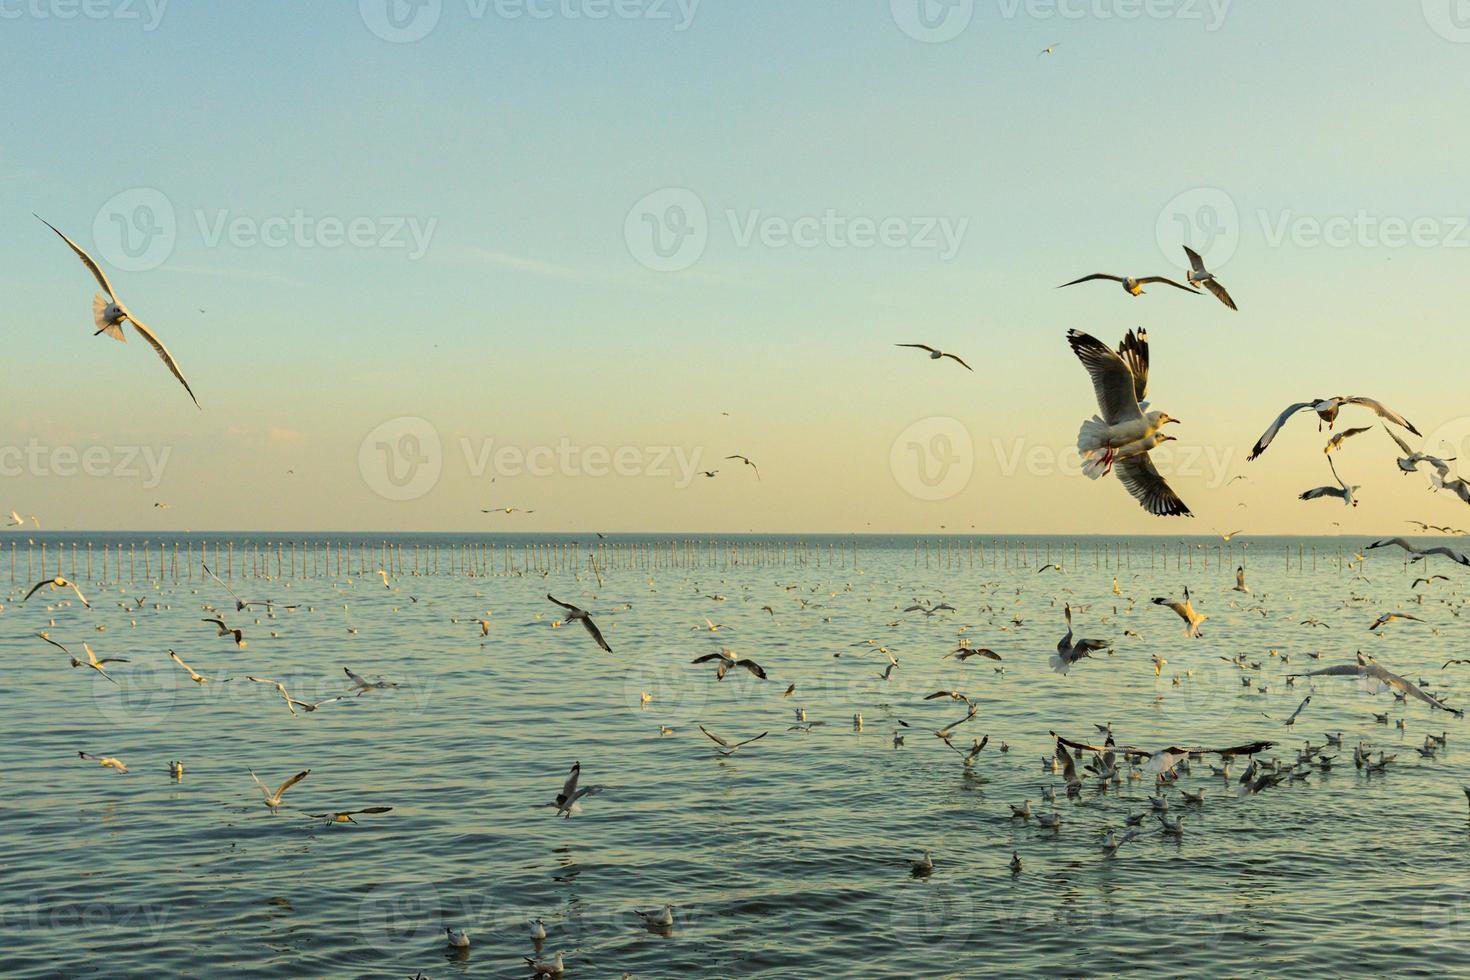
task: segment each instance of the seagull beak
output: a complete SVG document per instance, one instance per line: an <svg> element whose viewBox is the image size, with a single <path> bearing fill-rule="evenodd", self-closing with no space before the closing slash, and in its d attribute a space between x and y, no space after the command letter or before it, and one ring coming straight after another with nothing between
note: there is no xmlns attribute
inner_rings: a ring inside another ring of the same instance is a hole
<svg viewBox="0 0 1470 980"><path fill-rule="evenodd" d="M1176 418L1170 417L1166 424L1171 423L1178 423L1182 420Z"/></svg>

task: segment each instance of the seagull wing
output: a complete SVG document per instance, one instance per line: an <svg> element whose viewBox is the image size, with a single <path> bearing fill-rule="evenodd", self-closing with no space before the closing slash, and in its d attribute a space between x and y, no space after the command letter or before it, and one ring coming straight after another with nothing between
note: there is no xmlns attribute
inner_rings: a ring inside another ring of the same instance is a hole
<svg viewBox="0 0 1470 980"><path fill-rule="evenodd" d="M1184 245L1183 248L1187 255L1193 269L1197 273L1208 273L1201 256L1188 245Z"/></svg>
<svg viewBox="0 0 1470 980"><path fill-rule="evenodd" d="M113 289L104 273L90 255L67 236L40 216L34 215L63 240L74 252L93 275L99 285L109 298L115 302L116 298Z"/></svg>
<svg viewBox="0 0 1470 980"><path fill-rule="evenodd" d="M706 736L721 746L727 749L733 748L728 741L721 737L711 732L702 725L698 726Z"/></svg>
<svg viewBox="0 0 1470 980"><path fill-rule="evenodd" d="M1388 433L1406 457L1413 456L1413 452L1404 440L1386 426L1383 426L1384 431Z"/></svg>
<svg viewBox="0 0 1470 980"><path fill-rule="evenodd" d="M590 616L583 616L581 620L584 627L603 651L611 653L612 649L607 643L599 629Z"/></svg>
<svg viewBox="0 0 1470 980"><path fill-rule="evenodd" d="M954 354L949 353L942 354L942 358L949 358L954 360L962 366L973 372L973 369L960 357Z"/></svg>
<svg viewBox="0 0 1470 980"><path fill-rule="evenodd" d="M1118 353L1132 374L1135 396L1140 405L1146 401L1149 366L1149 352L1146 329L1140 328L1136 332L1130 330L1118 348Z"/></svg>
<svg viewBox="0 0 1470 980"><path fill-rule="evenodd" d="M1219 299L1223 304L1232 310L1238 310L1237 306L1224 287L1216 280L1212 278L1204 281L1203 286Z"/></svg>
<svg viewBox="0 0 1470 980"><path fill-rule="evenodd" d="M1388 546L1395 545L1408 552L1416 552L1417 550L1407 541L1401 537L1393 537L1378 540L1367 545L1366 549L1374 549Z"/></svg>
<svg viewBox="0 0 1470 980"><path fill-rule="evenodd" d="M1154 276L1150 277L1144 277L1137 280L1140 285L1146 284L1161 283L1170 285L1185 292L1193 294L1196 291L1167 277L1159 276Z"/></svg>
<svg viewBox="0 0 1470 980"><path fill-rule="evenodd" d="M546 598L561 607L569 611L576 612L580 611L576 606L563 602L557 599L549 593L547 593Z"/></svg>
<svg viewBox="0 0 1470 980"><path fill-rule="evenodd" d="M1086 276L1061 285L1056 288L1061 288L1090 281L1099 280L1104 280L1118 282L1120 283L1124 281L1123 277L1107 274L1098 273Z"/></svg>
<svg viewBox="0 0 1470 980"><path fill-rule="evenodd" d="M1092 379L1096 397L1102 417L1111 425L1139 419L1143 416L1135 393L1135 381L1130 369L1120 355L1090 335L1071 329L1067 335L1068 342Z"/></svg>
<svg viewBox="0 0 1470 980"><path fill-rule="evenodd" d="M1311 407L1314 402L1301 402L1293 404L1281 413L1260 438L1248 456L1248 460L1254 460L1265 451L1283 426L1293 415L1300 411Z"/></svg>
<svg viewBox="0 0 1470 980"><path fill-rule="evenodd" d="M895 346L920 349L932 353L939 353L936 349L926 344L918 343L905 343L903 344L896 344Z"/></svg>
<svg viewBox="0 0 1470 980"><path fill-rule="evenodd" d="M763 738L769 733L767 732L762 732L761 734L737 743L731 747L731 750L737 749L742 746L750 744Z"/></svg>
<svg viewBox="0 0 1470 980"><path fill-rule="evenodd" d="M27 600L44 586L53 585L55 580L53 579L46 579L35 584L27 593L23 598L22 602Z"/></svg>
<svg viewBox="0 0 1470 980"><path fill-rule="evenodd" d="M281 784L279 788L275 791L275 796L279 797L287 790L303 779L310 773L309 769L300 772L291 777Z"/></svg>
<svg viewBox="0 0 1470 980"><path fill-rule="evenodd" d="M1377 400L1363 396L1349 396L1341 400L1345 403L1359 405L1369 408L1381 417L1422 437L1422 433L1403 417L1394 412Z"/></svg>
<svg viewBox="0 0 1470 980"><path fill-rule="evenodd" d="M129 313L128 318L135 329L154 350L176 378L186 389L197 408L200 407L197 399L175 360L161 340L151 330Z"/></svg>
<svg viewBox="0 0 1470 980"><path fill-rule="evenodd" d="M1151 461L1147 453L1119 461L1114 468L1119 481L1147 512L1156 516L1193 516L1189 509L1169 486Z"/></svg>

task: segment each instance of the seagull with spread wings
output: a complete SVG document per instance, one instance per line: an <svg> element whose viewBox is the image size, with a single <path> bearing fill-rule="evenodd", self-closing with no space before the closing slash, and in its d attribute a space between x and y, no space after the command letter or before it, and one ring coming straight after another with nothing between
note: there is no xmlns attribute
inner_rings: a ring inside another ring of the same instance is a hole
<svg viewBox="0 0 1470 980"><path fill-rule="evenodd" d="M1146 331L1129 333L1116 352L1088 334L1073 329L1066 334L1070 346L1091 377L1100 413L1084 422L1078 434L1078 449L1085 461L1083 471L1094 480L1116 467L1119 481L1148 512L1157 516L1192 516L1191 512L1164 480L1148 455L1150 450L1174 437L1163 435L1161 426L1178 420L1162 412L1146 411L1149 356Z"/></svg>
<svg viewBox="0 0 1470 980"><path fill-rule="evenodd" d="M50 638L46 632L41 632L36 635L49 644L63 651L70 659L70 663L73 668L85 666L95 670L110 681L117 683L107 672L104 668L107 663L126 663L131 662L125 658L98 658L88 643L83 643L86 660L79 659L64 645Z"/></svg>
<svg viewBox="0 0 1470 980"><path fill-rule="evenodd" d="M746 456L737 454L724 457L728 460L736 460L740 461L745 465L751 467L760 481L760 475L758 467Z"/></svg>
<svg viewBox="0 0 1470 980"><path fill-rule="evenodd" d="M311 770L306 769L289 778L273 791L268 788L256 775L253 770L249 770L251 778L264 796L264 805L274 812L280 807L284 793L309 775Z"/></svg>
<svg viewBox="0 0 1470 980"><path fill-rule="evenodd" d="M557 815L569 820L574 814L581 812L580 800L603 791L603 785L595 785L579 787L580 771L580 761L572 766L562 789L553 802L543 804L539 806L554 807Z"/></svg>
<svg viewBox="0 0 1470 980"><path fill-rule="evenodd" d="M1074 637L1070 604L1065 604L1064 609L1067 631L1063 638L1057 643L1056 652L1050 659L1050 665L1054 671L1065 676L1072 667L1082 659L1090 657L1093 652L1110 647L1110 641L1094 639L1079 639L1074 642Z"/></svg>
<svg viewBox="0 0 1470 980"><path fill-rule="evenodd" d="M894 346L920 349L928 352L931 360L937 360L943 358L949 358L954 360L960 365L973 372L973 369L961 358L957 355L941 351L926 344L918 343L908 343L904 344L897 344Z"/></svg>
<svg viewBox="0 0 1470 980"><path fill-rule="evenodd" d="M719 746L717 750L724 756L728 757L742 747L765 737L769 732L764 732L751 738L739 742L733 743L701 726L698 726L702 732Z"/></svg>
<svg viewBox="0 0 1470 980"><path fill-rule="evenodd" d="M1365 551L1396 545L1407 553L1407 560L1411 562L1421 561L1430 556L1439 555L1461 565L1470 567L1470 557L1446 546L1439 546L1428 548L1420 548L1413 545L1401 536L1377 540L1367 545Z"/></svg>
<svg viewBox="0 0 1470 980"><path fill-rule="evenodd" d="M576 606L557 599L548 592L547 599L568 611L567 620L580 622L602 650L611 653L612 649L607 643L599 629L587 611Z"/></svg>
<svg viewBox="0 0 1470 980"><path fill-rule="evenodd" d="M1309 409L1319 416L1319 432L1323 422L1330 428L1334 425L1338 414L1344 406L1354 405L1368 408L1380 417L1417 435L1422 435L1412 424L1377 400L1363 396L1336 396L1328 399L1316 399L1295 403L1289 406L1276 418L1257 442L1248 456L1248 460L1254 460L1264 453L1283 426L1297 413Z"/></svg>
<svg viewBox="0 0 1470 980"><path fill-rule="evenodd" d="M1310 489L1300 494L1298 500L1311 500L1327 498L1334 498L1341 499L1345 506L1358 507L1358 502L1354 494L1362 485L1347 485L1338 474L1333 463L1331 456L1327 456L1329 466L1337 482L1336 486L1328 485Z"/></svg>
<svg viewBox="0 0 1470 980"><path fill-rule="evenodd" d="M122 329L123 321L130 322L136 331L155 351L176 378L184 387L198 408L198 401L174 358L159 337L134 316L116 297L113 289L105 274L89 254L59 230L37 215L38 219L60 237L72 250L92 274L104 292L95 295L93 305L94 320L98 329L94 335L104 333L121 342L126 343L126 337Z"/></svg>
<svg viewBox="0 0 1470 980"><path fill-rule="evenodd" d="M49 585L54 589L61 588L69 588L74 592L85 607L90 608L90 604L77 585L73 582L59 575L52 578L45 579L35 584L26 594L21 601L24 602L42 588Z"/></svg>
<svg viewBox="0 0 1470 980"><path fill-rule="evenodd" d="M1131 276L1120 276L1101 273L1086 276L1061 285L1056 288L1062 288L1086 282L1100 280L1111 281L1121 284L1122 288L1130 295L1136 297L1144 294L1143 286L1156 283L1166 284L1194 295L1195 290L1162 276L1156 276L1136 278Z"/></svg>
<svg viewBox="0 0 1470 980"><path fill-rule="evenodd" d="M1449 478L1449 469L1448 462L1456 461L1454 457L1444 459L1412 450L1404 440L1385 425L1384 428L1404 455L1396 459L1396 465L1403 475L1416 472L1420 462L1428 463L1436 472L1439 483Z"/></svg>
<svg viewBox="0 0 1470 980"><path fill-rule="evenodd" d="M1151 599L1152 604L1167 607L1177 614L1185 623L1185 635L1190 638L1198 638L1202 635L1199 628L1202 623L1209 619L1208 615L1200 614L1194 609L1187 585L1184 590L1184 598L1180 600L1173 600L1168 598L1156 597Z"/></svg>
<svg viewBox="0 0 1470 980"><path fill-rule="evenodd" d="M744 668L756 677L762 680L768 679L768 675L762 666L753 660L741 658L737 659L733 651L722 648L719 652L705 655L696 658L690 663L697 664L718 661L716 678L721 681L728 671L734 668Z"/></svg>
<svg viewBox="0 0 1470 980"><path fill-rule="evenodd" d="M1218 281L1214 274L1208 271L1201 256L1189 246L1183 246L1192 268L1187 272L1186 282L1192 286L1205 288L1231 310L1238 310L1237 306L1224 287Z"/></svg>
<svg viewBox="0 0 1470 980"><path fill-rule="evenodd" d="M1338 665L1304 673L1287 675L1289 677L1346 676L1360 678L1365 689L1374 694L1388 691L1413 697L1435 708L1448 711L1460 717L1463 712L1448 706L1443 701L1428 694L1402 676L1393 673L1359 652L1355 664Z"/></svg>

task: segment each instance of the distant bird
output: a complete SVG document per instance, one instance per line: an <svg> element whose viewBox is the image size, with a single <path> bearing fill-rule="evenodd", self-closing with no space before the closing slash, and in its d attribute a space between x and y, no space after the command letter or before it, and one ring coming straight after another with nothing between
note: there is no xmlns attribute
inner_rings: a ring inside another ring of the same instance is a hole
<svg viewBox="0 0 1470 980"><path fill-rule="evenodd" d="M1054 671L1065 676L1072 667L1082 659L1090 657L1093 652L1110 647L1109 641L1093 639L1081 639L1074 641L1070 604L1065 604L1064 609L1067 631L1063 638L1057 643L1056 652L1050 659L1050 665Z"/></svg>
<svg viewBox="0 0 1470 980"><path fill-rule="evenodd" d="M7 527L19 527L25 525L25 520L15 510L11 510L9 516Z"/></svg>
<svg viewBox="0 0 1470 980"><path fill-rule="evenodd" d="M717 680L721 680L731 668L743 668L747 670L753 675L762 680L768 679L767 673L761 665L750 659L737 659L732 651L722 648L719 652L705 655L694 659L691 663L696 665L718 660L717 671Z"/></svg>
<svg viewBox="0 0 1470 980"><path fill-rule="evenodd" d="M611 653L612 649L607 643L600 631L588 612L574 605L560 601L547 592L547 599L568 611L567 620L580 622L602 650Z"/></svg>
<svg viewBox="0 0 1470 980"><path fill-rule="evenodd" d="M1091 377L1100 414L1084 421L1078 435L1078 449L1084 460L1083 471L1094 480L1116 467L1119 481L1146 511L1157 516L1190 516L1190 512L1158 472L1148 455L1150 450L1174 437L1162 435L1162 426L1176 420L1162 412L1148 411L1145 415L1149 357L1146 331L1129 332L1116 352L1089 335L1072 329L1067 335L1068 343Z"/></svg>
<svg viewBox="0 0 1470 980"><path fill-rule="evenodd" d="M1236 584L1232 590L1246 593L1252 592L1246 582L1243 565L1237 567L1236 578Z"/></svg>
<svg viewBox="0 0 1470 980"><path fill-rule="evenodd" d="M44 579L33 586L20 601L25 602L33 595L43 587L50 586L54 589L61 588L68 588L72 590L85 607L90 608L90 604L75 583L59 575L55 577Z"/></svg>
<svg viewBox="0 0 1470 980"><path fill-rule="evenodd" d="M1139 296L1144 294L1143 286L1156 283L1166 284L1191 294L1195 291L1166 277L1156 276L1136 278L1131 276L1121 276L1099 273L1086 276L1061 285L1057 288L1062 288L1086 282L1100 280L1112 281L1120 284L1125 291L1132 296Z"/></svg>
<svg viewBox="0 0 1470 980"><path fill-rule="evenodd" d="M210 679L200 674L182 660L171 648L168 652L171 659L187 672L190 675L190 679L197 684L205 684Z"/></svg>
<svg viewBox="0 0 1470 980"><path fill-rule="evenodd" d="M921 349L929 353L930 359L935 360L943 358L949 358L954 360L960 365L973 372L973 369L961 358L957 355L941 351L926 344L916 343L911 343L907 344L896 344L895 346Z"/></svg>
<svg viewBox="0 0 1470 980"><path fill-rule="evenodd" d="M470 940L468 934L465 930L446 927L446 941L449 946L462 949L470 947Z"/></svg>
<svg viewBox="0 0 1470 980"><path fill-rule="evenodd" d="M126 663L131 661L123 658L97 658L89 644L83 643L86 660L82 660L73 655L67 647L51 638L46 632L40 632L37 636L67 654L73 668L85 666L95 670L104 677L116 684L115 679L111 677L104 668L107 663Z"/></svg>
<svg viewBox="0 0 1470 980"><path fill-rule="evenodd" d="M1038 58L1053 54L1056 48L1059 47L1062 42L1055 42L1042 49L1038 54Z"/></svg>
<svg viewBox="0 0 1470 980"><path fill-rule="evenodd" d="M1184 598L1178 601L1167 598L1157 597L1150 599L1153 604L1167 607L1176 613L1186 624L1185 635L1190 638L1197 638L1202 635L1198 627L1210 617L1197 613L1193 606L1187 585L1184 591Z"/></svg>
<svg viewBox="0 0 1470 980"><path fill-rule="evenodd" d="M580 771L580 762L575 762L571 769L562 789L553 802L541 805L556 808L556 814L566 819L581 811L579 800L603 791L604 787L600 785L579 787Z"/></svg>
<svg viewBox="0 0 1470 980"><path fill-rule="evenodd" d="M248 642L243 637L243 630L227 626L221 618L204 618L202 622L213 624L217 627L217 635L221 637L226 636L231 636L237 647L242 649L248 646Z"/></svg>
<svg viewBox="0 0 1470 980"><path fill-rule="evenodd" d="M952 657L962 662L972 657L977 657L998 661L1002 659L1001 655L987 648L973 648L962 646L945 655L940 659L947 659Z"/></svg>
<svg viewBox="0 0 1470 980"><path fill-rule="evenodd" d="M120 760L116 758L103 756L99 757L88 753L79 751L78 755L81 759L98 762L100 766L113 769L121 773L125 774L129 771L126 765Z"/></svg>
<svg viewBox="0 0 1470 980"><path fill-rule="evenodd" d="M1190 262L1191 268L1187 275L1188 284L1196 287L1203 286L1207 289L1229 309L1236 310L1237 306L1223 286L1218 281L1214 275L1206 269L1202 257L1186 244L1183 248Z"/></svg>
<svg viewBox="0 0 1470 980"><path fill-rule="evenodd" d="M1421 584L1430 585L1435 581L1449 581L1448 576L1436 574L1425 577L1416 578L1411 584L1411 589L1416 588Z"/></svg>
<svg viewBox="0 0 1470 980"><path fill-rule="evenodd" d="M1309 409L1319 416L1319 431L1322 423L1333 425L1341 408L1350 405L1366 407L1379 416L1417 435L1422 435L1411 423L1376 400L1362 396L1336 396L1328 399L1317 399L1295 403L1287 407L1268 428L1255 445L1247 458L1253 460L1259 457L1269 446L1282 427L1297 413Z"/></svg>
<svg viewBox="0 0 1470 980"><path fill-rule="evenodd" d="M741 455L731 455L724 458L728 460L737 460L750 467L754 470L759 481L760 477L758 467L748 457Z"/></svg>
<svg viewBox="0 0 1470 980"><path fill-rule="evenodd" d="M246 601L242 599L217 575L212 571L206 563L201 563L204 572L217 582L235 601L237 612L243 612L253 606L265 606L268 610L272 604L268 601Z"/></svg>
<svg viewBox="0 0 1470 980"><path fill-rule="evenodd" d="M1446 546L1438 546L1430 548L1418 548L1401 537L1393 537L1378 540L1366 546L1368 550L1391 546L1396 546L1404 550L1407 554L1407 560L1411 562L1418 562L1435 555L1442 556L1460 565L1470 567L1470 558L1465 555Z"/></svg>
<svg viewBox="0 0 1470 980"><path fill-rule="evenodd" d="M723 737L719 736L700 725L700 730L720 747L717 751L727 757L731 755L741 747L764 738L769 732L764 732L749 739L734 743L730 742Z"/></svg>
<svg viewBox="0 0 1470 980"><path fill-rule="evenodd" d="M375 806L355 810L308 814L312 818L325 820L331 823L357 823L351 818L356 815L379 814L389 812L394 808L390 806Z"/></svg>
<svg viewBox="0 0 1470 980"><path fill-rule="evenodd" d="M311 769L306 769L289 778L272 792L250 769L249 772L252 779L264 796L264 804L273 811L277 810L281 804L284 793L309 775Z"/></svg>
<svg viewBox="0 0 1470 980"><path fill-rule="evenodd" d="M1347 676L1359 678L1368 691L1375 694L1388 691L1413 697L1435 708L1448 711L1457 716L1462 716L1463 712L1450 707L1437 698L1426 693L1402 676L1395 674L1378 664L1371 661L1360 652L1355 664L1339 665L1288 676L1296 677ZM1386 713L1382 721L1386 723Z"/></svg>
<svg viewBox="0 0 1470 980"><path fill-rule="evenodd" d="M535 513L535 509L527 510L512 506L499 506L487 509L482 509L480 513L489 514L500 513L507 514L520 513L531 514Z"/></svg>
<svg viewBox="0 0 1470 980"><path fill-rule="evenodd" d="M1358 501L1355 496L1356 491L1361 489L1361 485L1349 485L1345 483L1337 472L1330 456L1327 459L1334 478L1337 482L1336 486L1327 485L1310 489L1301 493L1298 499L1305 500L1312 500L1328 498L1341 499L1346 506L1357 507Z"/></svg>
<svg viewBox="0 0 1470 980"><path fill-rule="evenodd" d="M668 928L674 924L673 907L666 904L661 909L649 911L634 910L647 926L657 928Z"/></svg>
<svg viewBox="0 0 1470 980"><path fill-rule="evenodd" d="M1408 613L1404 613L1389 612L1381 615L1367 628L1371 631L1375 631L1383 626L1396 620L1410 620L1418 622L1421 621L1418 617Z"/></svg>
<svg viewBox="0 0 1470 980"><path fill-rule="evenodd" d="M922 858L910 861L913 874L917 876L927 876L933 872L934 866L930 851L926 848L922 854Z"/></svg>
<svg viewBox="0 0 1470 980"><path fill-rule="evenodd" d="M350 670L350 668L344 667L344 672L349 679L353 689L359 697L372 690L378 690L396 688L397 684L384 681L369 682L364 678Z"/></svg>
<svg viewBox="0 0 1470 980"><path fill-rule="evenodd" d="M95 295L93 305L94 320L98 329L94 335L105 333L120 342L126 343L126 337L122 329L124 321L131 323L136 331L155 351L178 381L182 384L198 408L198 401L174 358L160 339L128 310L117 298L106 276L92 257L59 230L37 215L38 219L60 237L72 250L92 274L106 295L105 300L102 292Z"/></svg>

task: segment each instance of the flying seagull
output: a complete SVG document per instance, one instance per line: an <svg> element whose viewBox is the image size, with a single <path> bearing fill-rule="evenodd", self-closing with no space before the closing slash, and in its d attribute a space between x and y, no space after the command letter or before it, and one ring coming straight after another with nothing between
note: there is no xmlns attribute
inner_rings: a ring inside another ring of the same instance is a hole
<svg viewBox="0 0 1470 980"><path fill-rule="evenodd" d="M351 818L356 815L389 813L394 809L390 806L374 806L356 810L344 811L337 811L329 813L306 814L311 818L322 819L330 823L357 823Z"/></svg>
<svg viewBox="0 0 1470 980"><path fill-rule="evenodd" d="M1328 485L1310 489L1300 494L1298 500L1312 500L1326 498L1337 498L1342 500L1345 506L1358 507L1358 502L1354 495L1357 490L1361 489L1360 485L1348 485L1341 479L1336 470L1330 455L1328 461L1334 477L1337 482L1337 486Z"/></svg>
<svg viewBox="0 0 1470 980"><path fill-rule="evenodd" d="M1434 555L1439 555L1464 566L1470 567L1470 558L1465 555L1446 546L1438 546L1430 548L1417 548L1402 537L1393 537L1379 540L1368 544L1365 550L1369 550L1396 545L1407 553L1407 560L1411 562L1417 562Z"/></svg>
<svg viewBox="0 0 1470 980"><path fill-rule="evenodd" d="M1338 665L1300 674L1287 675L1291 677L1341 676L1357 677L1362 681L1365 689L1374 694L1391 691L1413 697L1435 708L1445 710L1459 716L1464 713L1446 705L1440 700L1426 693L1403 677L1393 673L1359 653L1355 664Z"/></svg>
<svg viewBox="0 0 1470 980"><path fill-rule="evenodd" d="M1184 591L1184 597L1182 601L1178 601L1167 598L1157 597L1150 599L1153 604L1167 607L1176 613L1186 624L1185 635L1190 638L1197 638L1202 635L1198 627L1210 617L1197 613L1193 607L1187 585Z"/></svg>
<svg viewBox="0 0 1470 980"><path fill-rule="evenodd" d="M755 661L748 659L737 659L732 651L722 648L719 652L705 655L694 659L691 663L696 664L718 661L717 672L717 680L721 680L731 668L744 668L759 679L764 680L768 679L766 671Z"/></svg>
<svg viewBox="0 0 1470 980"><path fill-rule="evenodd" d="M1370 430L1370 426L1360 427L1349 428L1333 435L1323 449L1324 454L1329 454L1341 448L1344 441L1354 436Z"/></svg>
<svg viewBox="0 0 1470 980"><path fill-rule="evenodd" d="M954 360L968 370L973 371L973 369L961 358L957 355L950 353L943 352L926 344L916 343L911 344L896 344L896 346L921 349L929 353L930 359L935 360L943 358L949 358Z"/></svg>
<svg viewBox="0 0 1470 980"><path fill-rule="evenodd" d="M244 601L217 575L211 570L207 564L201 562L202 570L218 583L234 600L236 604L236 612L246 611L250 606L262 605L271 608L272 603L268 601Z"/></svg>
<svg viewBox="0 0 1470 980"><path fill-rule="evenodd" d="M73 668L85 666L95 670L110 681L117 683L107 672L104 667L107 663L126 663L131 661L124 658L97 658L89 643L82 643L87 660L79 659L64 645L50 638L46 632L41 632L36 635L49 644L63 651L70 659L70 663Z"/></svg>
<svg viewBox="0 0 1470 980"><path fill-rule="evenodd" d="M1383 626L1396 620L1410 620L1418 622L1423 622L1420 618L1408 613L1387 612L1379 616L1367 629L1374 632Z"/></svg>
<svg viewBox="0 0 1470 980"><path fill-rule="evenodd" d="M121 773L125 774L129 771L126 765L119 759L112 757L101 757L93 755L89 753L79 751L78 755L81 759L98 762L100 766L107 768L111 768Z"/></svg>
<svg viewBox="0 0 1470 980"><path fill-rule="evenodd" d="M22 603L27 600L44 586L50 586L54 588L69 588L74 592L85 607L90 608L90 604L75 583L58 575L53 578L44 579L33 586L23 598Z"/></svg>
<svg viewBox="0 0 1470 980"><path fill-rule="evenodd" d="M1119 276L1108 274L1099 273L1086 276L1061 285L1056 288L1062 288L1090 281L1101 280L1111 281L1119 283L1126 292L1135 297L1144 294L1143 286L1156 283L1163 283L1192 294L1196 291L1166 277L1156 276L1137 278L1130 276Z"/></svg>
<svg viewBox="0 0 1470 980"><path fill-rule="evenodd" d="M284 793L307 776L311 770L306 769L289 778L273 791L269 790L253 772L253 770L249 770L250 776L264 796L264 805L273 811L279 808Z"/></svg>
<svg viewBox="0 0 1470 980"><path fill-rule="evenodd" d="M1232 310L1237 310L1237 306L1223 286L1218 281L1214 275L1206 269L1202 257L1190 247L1183 246L1192 267L1187 274L1187 282L1194 287L1203 286L1219 299L1225 306Z"/></svg>
<svg viewBox="0 0 1470 980"><path fill-rule="evenodd" d="M764 738L769 732L763 732L758 735L740 742L732 743L722 737L717 735L700 724L699 729L720 747L717 751L727 757L731 755L741 747Z"/></svg>
<svg viewBox="0 0 1470 980"><path fill-rule="evenodd" d="M227 635L232 637L237 647L242 649L249 645L243 637L243 633L241 629L228 627L221 618L206 618L200 621L215 625L218 631L217 635L222 637Z"/></svg>
<svg viewBox="0 0 1470 980"><path fill-rule="evenodd" d="M748 457L736 454L725 457L728 460L736 460L740 461L745 465L750 466L755 472L759 481L760 477L758 467Z"/></svg>
<svg viewBox="0 0 1470 980"><path fill-rule="evenodd" d="M1385 425L1384 430L1393 440L1405 456L1396 459L1396 464L1403 475L1417 471L1419 462L1427 462L1434 468L1440 481L1447 480L1449 472L1448 462L1456 460L1453 456L1447 460L1420 452L1413 451L1404 440Z"/></svg>
<svg viewBox="0 0 1470 980"><path fill-rule="evenodd" d="M556 814L568 819L581 810L578 800L603 791L604 787L600 785L578 787L580 775L580 762L575 762L562 789L553 802L541 805L556 808Z"/></svg>
<svg viewBox="0 0 1470 980"><path fill-rule="evenodd" d="M1292 404L1286 408L1262 435L1247 458L1253 460L1259 457L1269 446L1277 434L1287 421L1299 412L1310 409L1319 416L1319 429L1324 421L1330 428L1334 423L1339 412L1345 405L1356 405L1369 408L1379 416L1417 435L1422 435L1411 423L1376 400L1362 396L1337 396L1327 399L1316 399Z"/></svg>
<svg viewBox="0 0 1470 980"><path fill-rule="evenodd" d="M1174 437L1161 434L1162 425L1177 420L1162 412L1147 411L1148 354L1147 333L1141 329L1135 333L1130 331L1116 352L1089 335L1072 329L1066 334L1069 344L1091 377L1100 413L1083 423L1078 436L1078 448L1084 459L1084 472L1094 480L1116 466L1119 481L1146 511L1157 516L1192 516L1188 508L1170 488L1148 456L1149 450Z"/></svg>
<svg viewBox="0 0 1470 980"><path fill-rule="evenodd" d="M561 601L548 593L547 599L567 610L568 614L566 618L570 621L580 621L584 627L602 650L611 654L612 650L603 637L600 631L588 612L573 605Z"/></svg>
<svg viewBox="0 0 1470 980"><path fill-rule="evenodd" d="M1071 667L1084 658L1090 657L1093 652L1104 649L1111 645L1109 641L1094 639L1079 639L1074 642L1070 604L1065 604L1064 611L1068 631L1056 646L1057 652L1050 659L1050 664L1053 670L1065 676Z"/></svg>
<svg viewBox="0 0 1470 980"><path fill-rule="evenodd" d="M94 335L104 333L117 340L126 343L126 337L122 329L123 321L131 322L137 332L156 352L179 382L183 385L198 408L197 400L177 363L161 340L129 311L115 296L113 289L106 276L98 265L83 249L47 221L35 215L67 244L93 275L106 295L105 300L102 292L95 295L93 305L94 320L98 329Z"/></svg>

